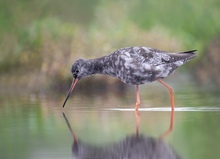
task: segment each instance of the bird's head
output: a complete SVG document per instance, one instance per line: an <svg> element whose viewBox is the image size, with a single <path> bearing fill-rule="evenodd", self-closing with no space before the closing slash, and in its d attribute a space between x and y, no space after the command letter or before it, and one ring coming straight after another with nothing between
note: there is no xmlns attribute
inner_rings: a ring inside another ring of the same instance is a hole
<svg viewBox="0 0 220 159"><path fill-rule="evenodd" d="M78 80L84 77L91 75L90 73L91 71L90 63L89 60L83 59L78 59L72 66L71 71L74 79L78 79Z"/></svg>
<svg viewBox="0 0 220 159"><path fill-rule="evenodd" d="M71 71L73 76L73 80L70 88L66 98L63 105L64 108L65 104L67 101L71 93L75 86L78 81L79 80L84 77L88 76L92 74L91 72L91 68L92 69L90 65L91 65L89 60L83 59L78 59L72 66Z"/></svg>

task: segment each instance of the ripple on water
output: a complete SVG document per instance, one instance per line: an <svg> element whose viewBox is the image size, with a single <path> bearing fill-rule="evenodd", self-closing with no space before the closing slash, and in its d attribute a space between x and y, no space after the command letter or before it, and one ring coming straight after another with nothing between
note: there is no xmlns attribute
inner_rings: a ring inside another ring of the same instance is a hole
<svg viewBox="0 0 220 159"><path fill-rule="evenodd" d="M220 111L220 107L178 107L173 110L181 112L189 111L200 112L206 111L211 112ZM171 108L169 107L152 107L154 108L150 107L152 108L139 108L139 111L171 111ZM109 108L105 110L114 111L135 111L135 109L129 108Z"/></svg>

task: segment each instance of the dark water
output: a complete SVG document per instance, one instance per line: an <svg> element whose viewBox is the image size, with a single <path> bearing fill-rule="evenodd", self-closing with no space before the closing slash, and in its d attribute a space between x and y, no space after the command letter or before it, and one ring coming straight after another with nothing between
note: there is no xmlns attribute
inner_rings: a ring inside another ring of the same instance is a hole
<svg viewBox="0 0 220 159"><path fill-rule="evenodd" d="M135 96L133 88L124 94L112 92L94 95L94 91L90 97L74 92L67 103L65 109L60 109L65 96L63 95L59 97L55 96L25 95L9 95L1 94L0 99L0 158L5 159L10 159L15 158L19 159L58 158L125 158L161 158L182 158L195 159L220 158L220 98L219 94L210 90L200 90L196 87L187 85L173 86L175 90L175 112L172 124L172 113L170 110L169 93L162 87L156 84L141 87L141 108L139 112L134 112Z"/></svg>

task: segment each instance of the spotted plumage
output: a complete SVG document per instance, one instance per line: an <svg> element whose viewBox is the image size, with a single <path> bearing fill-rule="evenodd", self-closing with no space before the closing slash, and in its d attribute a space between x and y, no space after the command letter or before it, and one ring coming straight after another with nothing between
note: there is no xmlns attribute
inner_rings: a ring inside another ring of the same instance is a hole
<svg viewBox="0 0 220 159"><path fill-rule="evenodd" d="M170 74L177 68L196 56L195 52L196 50L174 53L170 53L163 51L147 47L125 47L127 48L122 48L116 51L109 55L94 59L87 60L85 59L78 59L72 66L71 71L76 82L73 83L69 92L68 95L72 90L78 80L84 77L89 76L95 74L100 74L112 76L118 78L125 83L132 85L136 85L137 91L137 98L139 93L138 90L138 85L148 83L153 81L158 80L163 84L160 79L167 77ZM65 105L65 101L63 106ZM138 98L137 101L138 104Z"/></svg>
<svg viewBox="0 0 220 159"><path fill-rule="evenodd" d="M158 79L158 78L162 78L166 77L171 73L179 66L183 64L195 56L195 50L186 52L176 53L170 53L150 48L144 47L130 47L124 48L118 50L107 56L104 56L100 58L88 60L82 59L77 60L73 65L71 70L73 74L74 78L78 78L80 79L83 77L89 76L93 74L102 74L112 76L118 78L125 83L133 85L138 85L147 83L152 82Z"/></svg>

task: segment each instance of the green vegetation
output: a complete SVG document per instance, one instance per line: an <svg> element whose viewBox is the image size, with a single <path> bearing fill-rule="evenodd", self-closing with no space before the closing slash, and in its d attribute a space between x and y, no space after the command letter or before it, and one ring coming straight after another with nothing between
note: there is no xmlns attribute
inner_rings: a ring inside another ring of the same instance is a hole
<svg viewBox="0 0 220 159"><path fill-rule="evenodd" d="M133 1L112 1L94 0L90 2L85 0L78 0L61 2L56 0L43 2L37 1L12 0L6 1L2 0L0 4L0 73L2 77L0 83L4 82L9 76L21 76L22 73L30 73L35 78L39 76L62 81L70 78L69 68L74 60L80 57L92 58L107 54L121 47L139 45L149 46L165 50L172 51L192 49L198 49L200 54L209 41L219 35L220 29L220 23L219 19L220 11L220 2L216 0L205 1L199 0L192 1L188 0L184 1L179 1L170 0L159 3L151 0L147 1L143 0Z"/></svg>
<svg viewBox="0 0 220 159"><path fill-rule="evenodd" d="M201 0L189 1L173 0L165 1L160 6L157 1L146 1L142 0L142 2L137 4L133 12L133 18L136 23L143 28L152 27L159 25L164 27L170 30L174 34L183 42L185 46L191 48L195 47L201 50L208 41L220 33L219 26L220 28L220 22L218 19L220 12L219 7L220 9L220 2L216 0L207 1ZM143 10L146 10L146 14L143 14ZM137 17L141 14L142 16Z"/></svg>

